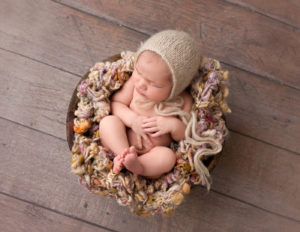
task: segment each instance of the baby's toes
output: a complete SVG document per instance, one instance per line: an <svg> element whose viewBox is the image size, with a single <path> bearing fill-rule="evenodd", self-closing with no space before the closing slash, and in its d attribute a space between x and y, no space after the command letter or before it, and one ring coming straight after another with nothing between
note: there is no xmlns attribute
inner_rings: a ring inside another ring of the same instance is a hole
<svg viewBox="0 0 300 232"><path fill-rule="evenodd" d="M117 174L121 171L122 167L122 162L116 162L115 164L114 162L113 171L113 172Z"/></svg>
<svg viewBox="0 0 300 232"><path fill-rule="evenodd" d="M115 163L113 166L113 173L118 174L120 172L119 168Z"/></svg>
<svg viewBox="0 0 300 232"><path fill-rule="evenodd" d="M136 150L134 146L131 146L129 149L129 153L136 153Z"/></svg>
<svg viewBox="0 0 300 232"><path fill-rule="evenodd" d="M129 151L129 148L126 148L123 152L121 156L123 158L125 158Z"/></svg>
<svg viewBox="0 0 300 232"><path fill-rule="evenodd" d="M117 155L116 158L115 156L113 161L116 162L117 162L122 158L121 155Z"/></svg>

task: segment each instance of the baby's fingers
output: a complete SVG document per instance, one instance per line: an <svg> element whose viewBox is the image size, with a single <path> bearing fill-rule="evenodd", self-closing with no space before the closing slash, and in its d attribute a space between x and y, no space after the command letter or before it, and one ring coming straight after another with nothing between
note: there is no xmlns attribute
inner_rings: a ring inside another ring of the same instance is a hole
<svg viewBox="0 0 300 232"><path fill-rule="evenodd" d="M157 126L157 123L155 122L146 122L142 123L142 128L146 128L153 127Z"/></svg>
<svg viewBox="0 0 300 232"><path fill-rule="evenodd" d="M138 149L142 149L142 137L139 135L137 135L137 144L138 142L137 146L138 144Z"/></svg>
<svg viewBox="0 0 300 232"><path fill-rule="evenodd" d="M143 123L155 122L156 121L156 117L149 117L151 118L146 118L142 120L142 124Z"/></svg>
<svg viewBox="0 0 300 232"><path fill-rule="evenodd" d="M151 133L159 131L159 128L155 127L152 127L148 128L144 128L143 131L147 133Z"/></svg>
<svg viewBox="0 0 300 232"><path fill-rule="evenodd" d="M156 133L152 133L151 136L152 137L157 137L161 135L162 135L161 131L157 131Z"/></svg>

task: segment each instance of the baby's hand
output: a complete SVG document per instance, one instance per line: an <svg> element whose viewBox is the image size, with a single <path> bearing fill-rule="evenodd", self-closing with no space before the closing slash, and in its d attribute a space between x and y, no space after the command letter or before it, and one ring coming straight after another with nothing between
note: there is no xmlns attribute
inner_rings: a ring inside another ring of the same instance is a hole
<svg viewBox="0 0 300 232"><path fill-rule="evenodd" d="M166 117L160 116L157 116L153 117L147 118L142 121L142 127L144 131L144 132L148 133L153 137L157 137L161 135L169 133L172 131L174 125L173 121L174 123L173 117Z"/></svg>
<svg viewBox="0 0 300 232"><path fill-rule="evenodd" d="M137 137L138 149L148 148L153 147L152 141L150 139L146 133L141 126L142 126L142 121L146 119L148 117L141 116L137 116L139 117L134 118L131 124L131 129L136 133Z"/></svg>

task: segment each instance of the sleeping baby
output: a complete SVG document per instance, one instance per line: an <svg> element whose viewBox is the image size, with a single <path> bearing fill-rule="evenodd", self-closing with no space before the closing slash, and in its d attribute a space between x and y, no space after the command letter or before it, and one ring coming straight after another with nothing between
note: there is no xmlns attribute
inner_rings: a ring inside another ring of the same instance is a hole
<svg viewBox="0 0 300 232"><path fill-rule="evenodd" d="M176 162L176 156L174 151L168 147L173 140L178 141L184 139L186 124L189 119L192 106L192 96L185 90L192 80L198 69L201 57L199 49L196 43L187 33L173 30L167 30L158 33L149 38L146 42L141 45L135 56L135 61L134 70L130 79L126 82L122 88L113 95L111 101L112 115L107 116L101 120L99 127L101 140L103 145L113 151L117 155L114 159L113 173L119 173L123 167L136 174L151 178L158 178L163 174L170 171L174 166Z"/></svg>

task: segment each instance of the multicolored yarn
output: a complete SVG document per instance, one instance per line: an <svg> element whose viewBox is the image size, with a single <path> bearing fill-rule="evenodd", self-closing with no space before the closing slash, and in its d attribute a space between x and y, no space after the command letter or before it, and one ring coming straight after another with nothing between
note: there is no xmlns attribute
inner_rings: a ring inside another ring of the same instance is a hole
<svg viewBox="0 0 300 232"><path fill-rule="evenodd" d="M171 148L176 152L177 160L175 167L168 173L155 180L135 175L125 169L118 174L112 172L114 154L102 146L99 137L99 121L110 113L110 95L121 87L130 77L133 70L134 60L134 52L121 52L121 59L114 62L97 63L91 68L87 79L83 80L77 88L79 101L77 109L74 113L76 117L74 121L74 141L72 149L72 172L79 176L79 182L87 188L92 193L114 197L120 205L129 206L132 212L141 216L146 216L152 214L158 214L169 215L184 200L184 194L189 194L191 186L200 184L210 189L210 182L209 169L203 163L209 156L214 156L221 151L224 139L228 131L222 114L230 112L226 102L228 91L226 85L229 73L221 70L220 64L217 60L203 57L202 62L199 66L198 76L194 78L188 89L194 99L192 114L192 119L188 122L184 140L172 143Z"/></svg>

